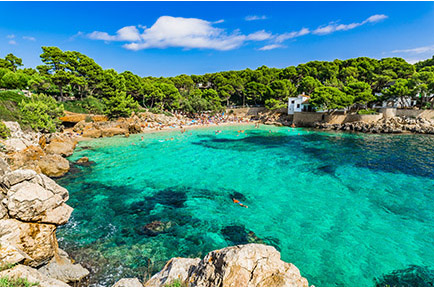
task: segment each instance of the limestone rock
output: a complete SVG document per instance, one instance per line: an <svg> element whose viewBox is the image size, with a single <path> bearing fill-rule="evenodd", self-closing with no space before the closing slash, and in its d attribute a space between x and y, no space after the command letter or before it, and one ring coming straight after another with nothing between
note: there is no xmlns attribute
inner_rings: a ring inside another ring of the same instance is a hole
<svg viewBox="0 0 434 289"><path fill-rule="evenodd" d="M128 129L121 128L115 127L111 127L109 128L105 128L101 130L102 137L111 137L117 135L126 135L124 134L128 133Z"/></svg>
<svg viewBox="0 0 434 289"><path fill-rule="evenodd" d="M19 151L24 150L28 146L32 144L20 138L16 138L12 137L13 138L9 138L6 140L4 142L7 148L8 148L11 150Z"/></svg>
<svg viewBox="0 0 434 289"><path fill-rule="evenodd" d="M61 225L66 224L70 217L73 210L73 208L68 205L64 203L59 206L55 208L48 209L48 210L44 212L44 214L40 220L40 222L53 224L57 225Z"/></svg>
<svg viewBox="0 0 434 289"><path fill-rule="evenodd" d="M50 177L58 177L62 176L68 172L70 167L69 162L69 161L59 155L45 155L38 161L38 165L40 168L41 172Z"/></svg>
<svg viewBox="0 0 434 289"><path fill-rule="evenodd" d="M0 220L8 217L7 212L7 210L5 206L1 203L0 204Z"/></svg>
<svg viewBox="0 0 434 289"><path fill-rule="evenodd" d="M63 200L65 203L69 198L69 194L67 190L58 184L50 178L43 174L37 174L31 181L31 182L39 184L41 186L56 195L59 195Z"/></svg>
<svg viewBox="0 0 434 289"><path fill-rule="evenodd" d="M7 173L10 172L10 168L8 164L5 159L1 158L0 159L0 177L1 177Z"/></svg>
<svg viewBox="0 0 434 289"><path fill-rule="evenodd" d="M31 283L38 283L38 286L43 287L70 287L69 285L61 281L46 276L42 274L35 269L22 265L18 265L10 269L6 270L0 272L0 277L8 276L10 278L25 278Z"/></svg>
<svg viewBox="0 0 434 289"><path fill-rule="evenodd" d="M15 264L25 259L27 255L22 251L9 244L4 244L0 246L0 266L2 266L10 264Z"/></svg>
<svg viewBox="0 0 434 289"><path fill-rule="evenodd" d="M59 137L51 140L49 144L46 146L45 151L49 154L57 154L62 156L65 157L72 155L77 142L69 138L65 137L61 138Z"/></svg>
<svg viewBox="0 0 434 289"><path fill-rule="evenodd" d="M101 135L101 130L97 129L85 129L84 131L83 129L82 135L83 137L96 138L100 138L102 134Z"/></svg>
<svg viewBox="0 0 434 289"><path fill-rule="evenodd" d="M7 196L7 200L3 201L3 202L7 207L11 217L24 221L38 221L42 222L50 220L52 222L57 220L63 225L66 221L64 219L65 215L70 215L71 211L67 208L64 207L59 210L55 209L63 203L62 197L54 194L41 186L31 182L25 181L12 186L9 190Z"/></svg>
<svg viewBox="0 0 434 289"><path fill-rule="evenodd" d="M140 282L138 278L122 278L111 287L143 287L142 283Z"/></svg>
<svg viewBox="0 0 434 289"><path fill-rule="evenodd" d="M161 286L168 285L176 279L189 286L212 287L307 287L308 283L306 279L301 276L298 268L292 264L284 262L280 259L280 254L274 247L258 244L249 244L245 245L235 246L213 251L208 254L197 264L197 259L188 259L180 258L170 260L162 270L151 278L144 286Z"/></svg>
<svg viewBox="0 0 434 289"><path fill-rule="evenodd" d="M169 260L161 271L153 276L152 278L145 283L145 287L160 287L171 284L176 280L178 280L184 283L188 280L191 275L191 273L197 266L201 260L198 258L173 258Z"/></svg>
<svg viewBox="0 0 434 289"><path fill-rule="evenodd" d="M7 185L9 187L22 182L25 181L33 179L36 175L36 172L32 170L24 169L20 169L11 172L5 175L2 179L3 183Z"/></svg>
<svg viewBox="0 0 434 289"><path fill-rule="evenodd" d="M67 283L70 282L75 282L79 281L88 275L89 275L89 271L81 266L80 264L73 264L64 251L59 249L60 253L55 255L51 261L47 264L38 269L39 272L47 276Z"/></svg>
<svg viewBox="0 0 434 289"><path fill-rule="evenodd" d="M8 244L25 253L26 257L23 264L36 267L47 263L53 256L58 247L55 233L56 227L55 225L34 223L24 223L14 219L8 219L4 220L0 220L0 244L4 245Z"/></svg>
<svg viewBox="0 0 434 289"><path fill-rule="evenodd" d="M76 163L80 164L84 163L89 162L89 158L87 157L83 157L79 159L78 159Z"/></svg>

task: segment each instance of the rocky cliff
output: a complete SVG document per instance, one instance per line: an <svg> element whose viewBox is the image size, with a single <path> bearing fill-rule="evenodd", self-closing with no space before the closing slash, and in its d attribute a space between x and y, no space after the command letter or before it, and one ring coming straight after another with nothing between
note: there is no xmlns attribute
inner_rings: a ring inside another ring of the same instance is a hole
<svg viewBox="0 0 434 289"><path fill-rule="evenodd" d="M207 254L203 259L195 258L174 258L168 261L162 270L145 283L145 286L159 287L173 285L174 283L185 286L212 287L307 287L308 283L307 279L302 277L297 267L280 259L280 253L273 247L260 244L248 244L244 245L235 246L213 251Z"/></svg>
<svg viewBox="0 0 434 289"><path fill-rule="evenodd" d="M65 252L59 249L55 233L57 226L64 224L68 221L73 209L65 203L69 197L68 191L43 174L27 169L12 170L3 158L0 158L0 267L13 267L0 272L0 277L8 276L10 278L26 278L31 282L36 282L43 286L68 286L67 283L79 281L90 273L79 264L73 264Z"/></svg>

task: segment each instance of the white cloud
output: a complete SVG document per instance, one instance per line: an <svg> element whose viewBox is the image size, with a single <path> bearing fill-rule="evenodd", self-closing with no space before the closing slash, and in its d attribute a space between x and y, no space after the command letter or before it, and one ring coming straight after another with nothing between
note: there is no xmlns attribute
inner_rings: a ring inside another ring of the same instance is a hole
<svg viewBox="0 0 434 289"><path fill-rule="evenodd" d="M270 44L272 45L267 45L260 48L257 50L266 51L274 49L286 47L280 44Z"/></svg>
<svg viewBox="0 0 434 289"><path fill-rule="evenodd" d="M393 53L404 53L417 54L421 54L425 53L432 52L434 51L434 45L430 46L426 46L409 49L399 50L395 50L391 52Z"/></svg>
<svg viewBox="0 0 434 289"><path fill-rule="evenodd" d="M11 45L15 45L18 43L14 40L10 40L8 43Z"/></svg>
<svg viewBox="0 0 434 289"><path fill-rule="evenodd" d="M251 34L247 35L247 38L248 40L261 41L269 39L272 37L272 34L269 33L264 30L260 30L262 31L258 31Z"/></svg>
<svg viewBox="0 0 434 289"><path fill-rule="evenodd" d="M324 26L320 26L311 33L318 35L324 35L332 33L338 31L345 31L350 30L368 23L375 23L385 19L389 17L383 14L375 14L377 15L373 15L361 22L356 23L344 24L340 24L332 23L328 25Z"/></svg>
<svg viewBox="0 0 434 289"><path fill-rule="evenodd" d="M106 32L94 31L87 36L91 39L97 40L114 41L136 41L140 40L140 35L139 30L135 27L137 26L127 26L120 29L116 32L116 35L110 35Z"/></svg>
<svg viewBox="0 0 434 289"><path fill-rule="evenodd" d="M301 36L306 35L310 33L310 30L306 28L302 28L301 30L287 33L279 34L281 35L276 36L275 41L278 43L280 43L288 39L290 39Z"/></svg>
<svg viewBox="0 0 434 289"><path fill-rule="evenodd" d="M247 21L249 21L264 20L268 18L264 15L260 16L256 15L249 15L251 16L246 16L244 19Z"/></svg>
<svg viewBox="0 0 434 289"><path fill-rule="evenodd" d="M36 38L35 37L27 36L26 36L21 37L25 40L34 41L36 41Z"/></svg>
<svg viewBox="0 0 434 289"><path fill-rule="evenodd" d="M165 16L161 16L150 28L139 26L142 32L135 26L129 26L119 29L115 35L111 35L106 32L95 31L87 35L91 39L109 41L117 41L130 42L123 45L124 48L131 50L137 50L153 48L181 47L187 49L197 48L202 49L231 50L239 47L247 41L262 41L271 38L272 35L263 30L247 35L241 34L237 29L229 34L223 29L212 26L216 23L196 18L189 18ZM221 23L221 20L216 22Z"/></svg>
<svg viewBox="0 0 434 289"><path fill-rule="evenodd" d="M13 34L5 36L9 39L14 39L15 37L15 35Z"/></svg>

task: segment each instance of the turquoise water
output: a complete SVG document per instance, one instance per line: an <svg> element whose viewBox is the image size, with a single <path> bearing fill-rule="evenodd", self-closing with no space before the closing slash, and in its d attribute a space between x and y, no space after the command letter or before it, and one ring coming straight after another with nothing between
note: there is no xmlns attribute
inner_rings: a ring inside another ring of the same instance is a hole
<svg viewBox="0 0 434 289"><path fill-rule="evenodd" d="M329 133L303 129L293 129L264 126L259 129L248 126L218 128L223 132L215 135L215 128L191 130L186 133L168 132L99 139L80 143L70 161L86 156L94 163L87 166L75 166L67 176L58 180L70 191L69 205L75 208L69 223L58 230L59 243L77 260L93 270L90 285L108 285L125 276L142 278L161 269L170 257L203 257L208 251L236 244L258 242L273 245L281 252L282 259L296 265L311 284L318 286L375 286L384 274L401 274L393 271L421 268L430 272L434 265L434 137L419 135L384 135ZM149 231L145 226L154 221L160 221L164 228L162 232ZM233 203L230 197L235 197L249 207L244 208ZM427 287L433 280L422 280Z"/></svg>

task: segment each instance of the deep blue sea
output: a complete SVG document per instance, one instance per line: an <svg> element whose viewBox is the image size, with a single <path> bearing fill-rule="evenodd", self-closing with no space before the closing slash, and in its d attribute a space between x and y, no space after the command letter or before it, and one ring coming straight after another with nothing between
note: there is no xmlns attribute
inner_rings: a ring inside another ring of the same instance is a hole
<svg viewBox="0 0 434 289"><path fill-rule="evenodd" d="M221 133L215 134L216 128L194 129L182 134L176 131L98 139L80 142L70 159L71 163L84 156L90 157L91 163L85 166L73 166L70 173L57 181L71 192L68 204L75 209L69 222L58 230L59 244L77 260L92 270L91 285L111 285L122 277L143 277L160 270L170 257L202 257L210 251L232 245L254 242L272 245L281 252L282 259L297 266L310 283L316 286L434 285L434 136L422 135L384 135L325 132L306 129L264 126L256 130L253 125L229 127L219 127ZM240 199L248 208L234 204L232 198ZM153 223L163 228L159 231L151 230Z"/></svg>

